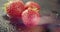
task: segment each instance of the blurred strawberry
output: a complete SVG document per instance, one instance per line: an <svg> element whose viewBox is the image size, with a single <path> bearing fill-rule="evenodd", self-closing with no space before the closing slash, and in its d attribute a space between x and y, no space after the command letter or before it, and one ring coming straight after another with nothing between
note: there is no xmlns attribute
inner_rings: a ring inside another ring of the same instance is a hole
<svg viewBox="0 0 60 32"><path fill-rule="evenodd" d="M21 14L24 10L25 9L24 4L22 1L18 0L14 0L9 2L6 4L6 12L9 18L10 17L17 17L17 18L21 17Z"/></svg>
<svg viewBox="0 0 60 32"><path fill-rule="evenodd" d="M25 9L30 8L33 10L38 10L36 11L37 13L40 9L40 7L36 2L30 1L25 4Z"/></svg>
<svg viewBox="0 0 60 32"><path fill-rule="evenodd" d="M38 24L40 20L40 18L39 13L35 12L34 10L29 9L25 10L22 14L22 19L24 24L29 27L31 26L35 26L38 25Z"/></svg>

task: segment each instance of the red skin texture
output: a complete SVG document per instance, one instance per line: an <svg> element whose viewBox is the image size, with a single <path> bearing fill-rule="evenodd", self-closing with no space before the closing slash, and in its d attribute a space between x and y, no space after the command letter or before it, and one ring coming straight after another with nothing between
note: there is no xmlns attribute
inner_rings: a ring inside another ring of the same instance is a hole
<svg viewBox="0 0 60 32"><path fill-rule="evenodd" d="M40 17L39 13L36 12L31 10L32 9L29 9L25 10L22 14L22 19L24 24L29 27L38 25L39 21L40 21Z"/></svg>
<svg viewBox="0 0 60 32"><path fill-rule="evenodd" d="M37 8L38 12L40 9L39 3L38 5L36 2L30 1L25 4L25 9L29 8L29 7L33 9L33 8Z"/></svg>
<svg viewBox="0 0 60 32"><path fill-rule="evenodd" d="M21 14L24 10L25 9L24 4L22 1L16 0L17 1L12 1L7 4L6 8L6 12L9 18L10 17L17 17L17 18L21 17Z"/></svg>

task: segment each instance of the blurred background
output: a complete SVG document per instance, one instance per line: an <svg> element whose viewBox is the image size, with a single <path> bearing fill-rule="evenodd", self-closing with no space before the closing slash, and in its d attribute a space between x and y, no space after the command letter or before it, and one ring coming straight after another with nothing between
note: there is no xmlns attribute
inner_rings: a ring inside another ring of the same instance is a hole
<svg viewBox="0 0 60 32"><path fill-rule="evenodd" d="M40 19L39 25L49 24L51 25L48 25L48 27L50 31L48 32L57 32L55 31L59 32L60 28L60 0L32 0L36 2L40 5L41 9L40 12L39 12L41 16L41 21ZM9 19L5 16L6 14L4 11L3 6L4 8L4 3L8 2L8 0L0 0L0 32L9 32L10 31L11 32L11 29L13 31L14 30L12 25L9 24L9 20L6 19ZM25 4L27 1L30 1L28 0L23 0ZM54 27L54 28L53 29L53 27ZM9 31L9 29L10 29L10 30Z"/></svg>

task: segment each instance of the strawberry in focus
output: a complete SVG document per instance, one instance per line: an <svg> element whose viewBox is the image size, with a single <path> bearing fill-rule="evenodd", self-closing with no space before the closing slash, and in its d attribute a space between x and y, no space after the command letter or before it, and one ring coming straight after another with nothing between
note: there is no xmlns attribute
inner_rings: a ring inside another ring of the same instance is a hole
<svg viewBox="0 0 60 32"><path fill-rule="evenodd" d="M21 16L21 14L24 10L25 9L24 4L22 1L18 0L14 0L9 2L8 2L6 6L6 12L9 18L10 17L15 17L20 18Z"/></svg>
<svg viewBox="0 0 60 32"><path fill-rule="evenodd" d="M37 4L37 3L32 1L28 1L25 5L25 9L28 9L29 7L33 10L38 10L35 12L39 12L40 8L39 4Z"/></svg>
<svg viewBox="0 0 60 32"><path fill-rule="evenodd" d="M38 13L33 10L31 10L30 8L26 10L22 13L22 19L24 24L29 27L38 25L39 21L40 21L40 17L39 13Z"/></svg>

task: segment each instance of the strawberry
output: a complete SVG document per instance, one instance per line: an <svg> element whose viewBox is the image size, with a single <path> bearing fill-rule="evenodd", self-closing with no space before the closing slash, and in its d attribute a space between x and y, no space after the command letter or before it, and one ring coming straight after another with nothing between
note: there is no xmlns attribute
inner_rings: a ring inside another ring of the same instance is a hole
<svg viewBox="0 0 60 32"><path fill-rule="evenodd" d="M16 1L11 1L6 4L6 12L9 18L10 17L17 17L17 18L21 17L21 14L24 10L25 9L24 4L23 2L19 0L14 0Z"/></svg>
<svg viewBox="0 0 60 32"><path fill-rule="evenodd" d="M23 24L24 27L24 24L22 22L21 18L21 14L24 10L25 8L24 3L20 0L11 0L13 1L9 1L6 5L5 8L6 6L6 11L8 18L9 16L10 24L11 24L17 28L21 27Z"/></svg>
<svg viewBox="0 0 60 32"><path fill-rule="evenodd" d="M37 13L40 9L40 7L36 2L30 1L28 1L25 5L25 9L30 8L33 10L36 10Z"/></svg>
<svg viewBox="0 0 60 32"><path fill-rule="evenodd" d="M24 24L29 27L31 26L35 26L38 25L39 21L40 21L40 17L39 13L36 12L30 9L26 9L22 14L22 19Z"/></svg>

